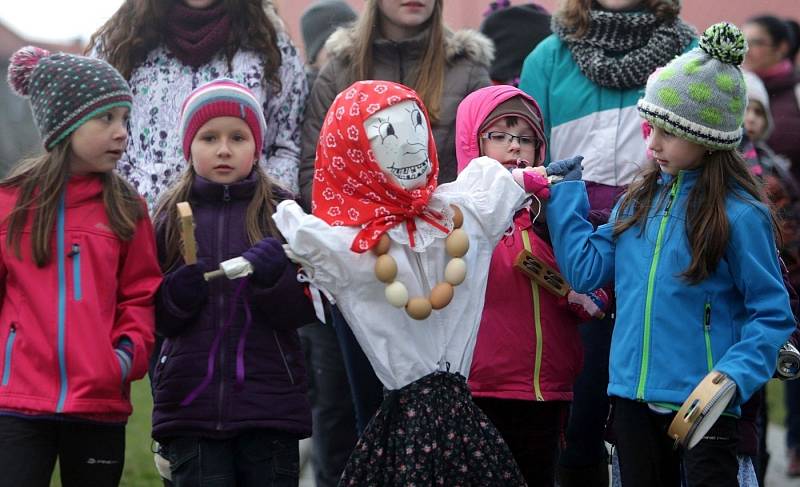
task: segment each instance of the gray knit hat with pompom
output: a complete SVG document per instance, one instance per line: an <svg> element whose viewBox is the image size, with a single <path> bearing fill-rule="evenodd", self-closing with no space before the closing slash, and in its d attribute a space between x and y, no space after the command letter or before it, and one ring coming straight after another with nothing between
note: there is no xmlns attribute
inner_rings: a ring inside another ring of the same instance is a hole
<svg viewBox="0 0 800 487"><path fill-rule="evenodd" d="M30 98L31 107L46 150L50 151L59 143L68 137L83 124L96 115L117 106L132 108L132 94L127 82L117 70L102 60L65 53L55 53L33 46L26 46L15 52L10 59L8 69L8 81L13 90L21 96Z"/></svg>
<svg viewBox="0 0 800 487"><path fill-rule="evenodd" d="M743 34L735 25L725 22L711 25L704 33L698 47L678 57L651 75L647 83L644 96L637 105L640 115L651 123L670 133L712 149L728 150L737 148L742 136L742 123L747 102L745 82L739 66L743 60L747 47Z"/></svg>

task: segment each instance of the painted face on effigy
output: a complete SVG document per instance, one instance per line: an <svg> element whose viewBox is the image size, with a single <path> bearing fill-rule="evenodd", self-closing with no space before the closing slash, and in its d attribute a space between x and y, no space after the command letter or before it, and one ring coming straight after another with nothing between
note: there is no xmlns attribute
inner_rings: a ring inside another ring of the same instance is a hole
<svg viewBox="0 0 800 487"><path fill-rule="evenodd" d="M428 121L417 103L411 100L405 100L395 105L382 109L365 120L364 128L375 158L383 171L396 184L407 190L415 189L425 184L432 169L428 151Z"/></svg>

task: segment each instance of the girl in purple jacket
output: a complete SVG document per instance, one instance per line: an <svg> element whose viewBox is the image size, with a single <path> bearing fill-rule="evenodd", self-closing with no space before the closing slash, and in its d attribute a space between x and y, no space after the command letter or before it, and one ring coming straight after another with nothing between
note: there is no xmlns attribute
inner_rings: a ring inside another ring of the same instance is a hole
<svg viewBox="0 0 800 487"><path fill-rule="evenodd" d="M184 101L180 125L184 153L189 165L179 182L164 195L155 212L159 257L165 276L157 301L157 331L166 338L156 362L153 378L153 438L160 442L162 455L169 461L171 478L174 487L200 485L210 479L237 486L271 486L298 485L298 440L311 435L310 409L306 397L306 374L296 328L314 320L313 308L296 276L296 267L287 260L271 216L278 201L287 196L273 185L257 163L266 126L260 105L251 91L232 80L220 79L200 86ZM186 265L182 258L176 202L189 201L195 218L198 264ZM219 279L207 282L203 274L227 259L242 256L252 265L252 275L237 280Z"/></svg>

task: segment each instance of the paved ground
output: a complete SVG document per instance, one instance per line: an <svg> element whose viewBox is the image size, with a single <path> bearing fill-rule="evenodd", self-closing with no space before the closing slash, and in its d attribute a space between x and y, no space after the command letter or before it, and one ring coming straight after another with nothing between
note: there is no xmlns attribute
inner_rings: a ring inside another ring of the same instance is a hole
<svg viewBox="0 0 800 487"><path fill-rule="evenodd" d="M767 442L771 457L766 479L766 487L800 487L800 478L789 478L785 476L787 462L785 443L785 430L783 427L771 424L768 430Z"/></svg>
<svg viewBox="0 0 800 487"><path fill-rule="evenodd" d="M766 487L800 487L800 478L795 478L791 479L785 476L787 462L784 439L785 439L785 428L775 425L770 425L768 432L768 448L771 454L771 458L766 479ZM299 487L315 487L311 465L308 460L309 454L309 450L311 445L310 440L302 440L300 446L301 468L301 476Z"/></svg>
<svg viewBox="0 0 800 487"><path fill-rule="evenodd" d="M311 466L310 457L311 439L300 440L300 467L301 465L300 481L298 487L315 487L315 483L313 477L313 471Z"/></svg>

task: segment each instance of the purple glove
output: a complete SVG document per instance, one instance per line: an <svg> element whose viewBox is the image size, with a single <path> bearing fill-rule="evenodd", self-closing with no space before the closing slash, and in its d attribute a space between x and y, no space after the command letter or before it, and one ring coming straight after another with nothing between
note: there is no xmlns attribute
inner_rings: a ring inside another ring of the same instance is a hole
<svg viewBox="0 0 800 487"><path fill-rule="evenodd" d="M209 266L204 262L198 261L197 264L189 265L185 265L168 274L164 280L162 286L173 305L182 310L188 312L198 309L206 300L209 294L209 286L203 275L207 271Z"/></svg>
<svg viewBox="0 0 800 487"><path fill-rule="evenodd" d="M288 263L288 258L287 258L280 241L272 237L266 237L242 254L242 257L249 261L253 268L253 280L260 286L269 288L273 286L283 273Z"/></svg>

